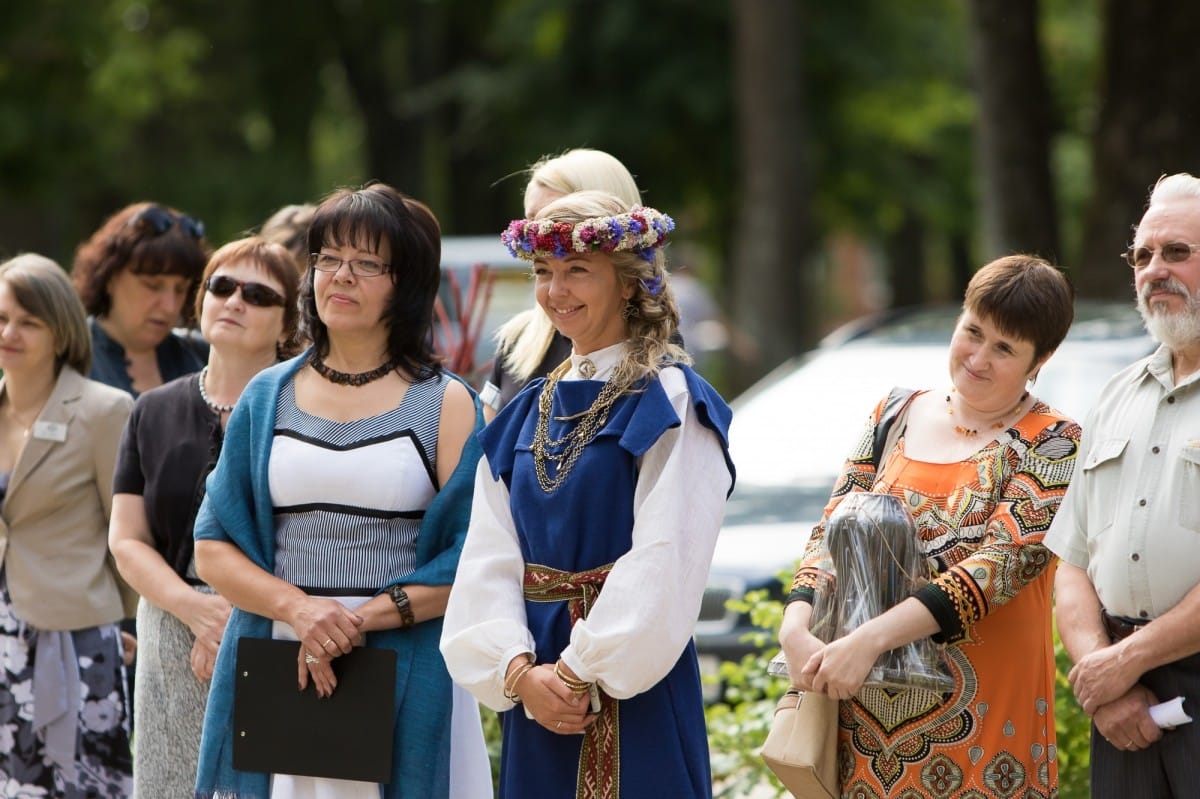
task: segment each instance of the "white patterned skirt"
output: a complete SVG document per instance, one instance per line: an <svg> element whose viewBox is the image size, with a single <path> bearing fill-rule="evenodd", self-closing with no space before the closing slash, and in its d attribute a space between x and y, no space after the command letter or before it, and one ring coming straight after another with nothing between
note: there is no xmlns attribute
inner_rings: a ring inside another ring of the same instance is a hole
<svg viewBox="0 0 1200 799"><path fill-rule="evenodd" d="M0 792L2 796L125 799L132 792L132 765L125 672L118 624L114 623L64 633L55 640L55 633L43 633L18 618L10 600L4 569L0 568ZM37 729L34 719L44 716L48 707L74 698L66 686L46 694L47 685L35 686L34 676L40 642L45 648L52 640L60 652L73 652L80 684L77 707L63 721L74 728L63 754L52 756L47 746L47 732L59 724ZM35 694L44 702L40 711L35 704Z"/></svg>

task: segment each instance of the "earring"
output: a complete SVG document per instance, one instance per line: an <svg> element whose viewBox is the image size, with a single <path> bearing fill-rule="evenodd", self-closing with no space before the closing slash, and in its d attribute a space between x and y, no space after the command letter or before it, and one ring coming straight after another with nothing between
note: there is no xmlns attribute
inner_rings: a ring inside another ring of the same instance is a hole
<svg viewBox="0 0 1200 799"><path fill-rule="evenodd" d="M622 310L622 317L627 320L637 316L637 308L631 301L627 301Z"/></svg>

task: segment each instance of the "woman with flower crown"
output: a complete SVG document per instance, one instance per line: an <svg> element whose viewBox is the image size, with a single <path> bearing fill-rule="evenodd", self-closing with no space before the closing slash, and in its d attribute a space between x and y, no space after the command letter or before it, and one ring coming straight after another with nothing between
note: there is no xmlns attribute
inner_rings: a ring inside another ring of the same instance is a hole
<svg viewBox="0 0 1200 799"><path fill-rule="evenodd" d="M546 378L532 381L480 435L482 450L469 531L447 609L441 647L452 677L485 704L504 713L499 796L709 797L711 782L699 673L691 637L734 469L727 452L728 405L689 367L689 357L670 340L679 320L661 248L674 223L655 209L628 206L604 192L581 192L553 201L532 220L514 220L502 237L513 255L532 262L537 300L558 330L572 341L572 355Z"/></svg>

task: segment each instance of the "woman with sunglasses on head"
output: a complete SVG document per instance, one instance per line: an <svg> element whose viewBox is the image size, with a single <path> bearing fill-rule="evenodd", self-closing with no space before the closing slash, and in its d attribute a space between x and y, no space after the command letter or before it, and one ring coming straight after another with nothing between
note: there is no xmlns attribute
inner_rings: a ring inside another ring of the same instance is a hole
<svg viewBox="0 0 1200 799"><path fill-rule="evenodd" d="M712 785L698 662L692 635L734 471L727 452L728 405L688 365L691 359L673 339L679 317L661 248L674 222L651 208L633 207L605 192L578 192L548 203L535 218L513 221L503 236L513 256L531 261L537 302L572 346L572 354L545 379L532 381L479 435L485 456L478 467L470 528L447 611L442 650L454 679L502 715L501 797L711 797Z"/></svg>
<svg viewBox="0 0 1200 799"><path fill-rule="evenodd" d="M65 272L51 260L27 253L0 265L0 513L0 795L8 797L96 797L124 799L132 788L129 730L119 620L132 613L137 596L122 582L106 548L113 470L120 435L133 403L127 394L85 378L92 358L85 313Z"/></svg>
<svg viewBox="0 0 1200 799"><path fill-rule="evenodd" d="M138 397L140 393L201 369L208 353L204 340L174 332L176 325L192 323L192 303L208 255L203 223L162 205L144 202L129 205L114 214L76 250L72 278L87 314L93 354L90 378ZM126 664L133 667L136 645L134 620L123 621ZM131 702L135 691L130 668L128 691Z"/></svg>
<svg viewBox="0 0 1200 799"><path fill-rule="evenodd" d="M200 369L204 364L207 348L203 341L173 332L178 325L192 323L192 304L208 257L203 224L164 205L137 202L118 211L76 250L72 277L88 315L94 351L91 378L135 395Z"/></svg>
<svg viewBox="0 0 1200 799"><path fill-rule="evenodd" d="M451 773L451 681L437 648L444 608L466 529L477 448L473 434L483 418L467 385L444 371L429 345L433 308L440 277L440 228L426 206L381 183L355 190L338 190L319 204L309 228L310 268L303 282L300 314L313 346L302 356L267 370L251 380L230 419L225 443L195 525L195 556L199 574L234 605L216 663L204 725L197 782L198 796L359 798L449 797L462 767ZM319 697L337 696L334 661L361 646L397 653L392 703L394 746L389 783L234 769L234 667L245 638L298 640L288 655L295 662L287 687L314 685ZM486 751L476 722L477 757L464 768L488 775Z"/></svg>
<svg viewBox="0 0 1200 799"><path fill-rule="evenodd" d="M231 605L197 577L193 556L193 522L204 493L204 481L217 460L231 411L249 380L261 370L293 354L297 327L299 279L290 253L281 246L253 236L224 245L210 258L194 308L203 334L210 345L208 361L201 372L176 379L139 396L125 431L117 461L109 542L122 576L141 594L137 623L140 639L136 676L138 733L134 740L135 798L190 796L194 789L197 759L209 682Z"/></svg>

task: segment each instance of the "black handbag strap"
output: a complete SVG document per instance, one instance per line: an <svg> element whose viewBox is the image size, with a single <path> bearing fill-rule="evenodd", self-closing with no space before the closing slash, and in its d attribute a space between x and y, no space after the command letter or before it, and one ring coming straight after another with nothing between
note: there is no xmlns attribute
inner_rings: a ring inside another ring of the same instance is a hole
<svg viewBox="0 0 1200 799"><path fill-rule="evenodd" d="M913 389L896 387L891 390L885 403L874 431L872 451L872 464L877 474L884 455L892 448L905 426L902 420L906 417L909 405L916 393Z"/></svg>

